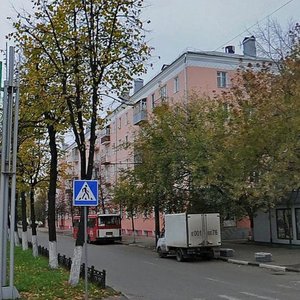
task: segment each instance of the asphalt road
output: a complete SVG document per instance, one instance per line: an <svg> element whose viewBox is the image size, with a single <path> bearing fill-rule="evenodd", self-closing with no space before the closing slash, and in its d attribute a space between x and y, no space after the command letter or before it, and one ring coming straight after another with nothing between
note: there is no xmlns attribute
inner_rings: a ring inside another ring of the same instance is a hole
<svg viewBox="0 0 300 300"><path fill-rule="evenodd" d="M231 264L221 261L198 261L178 263L175 259L170 258L164 259L158 258L157 254L149 249L119 244L113 245L88 245L88 265L94 265L97 270L105 269L107 273L107 284L116 290L120 291L130 299L135 300L213 300L221 299L236 300L255 300L259 299L268 300L300 300L300 273L286 272L278 272L261 268ZM71 237L58 235L58 251L62 254L72 257L74 241ZM39 245L48 246L46 233L39 232L38 237Z"/></svg>

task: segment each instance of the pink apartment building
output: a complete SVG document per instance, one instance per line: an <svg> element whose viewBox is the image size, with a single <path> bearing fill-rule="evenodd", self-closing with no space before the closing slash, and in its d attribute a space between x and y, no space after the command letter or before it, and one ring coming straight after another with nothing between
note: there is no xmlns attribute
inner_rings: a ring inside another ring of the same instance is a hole
<svg viewBox="0 0 300 300"><path fill-rule="evenodd" d="M175 61L162 67L161 72L144 85L142 78L134 81L134 92L130 99L131 105L121 105L112 112L106 120L106 126L99 134L99 147L95 157L95 175L101 182L103 197L106 208L113 209L109 204L110 200L109 188L115 183L121 170L134 167L134 155L132 150L125 150L122 146L133 141L134 133L138 130L141 123L148 120L154 107L165 101L171 103L188 101L188 96L193 92L206 95L211 95L228 89L232 78L239 66L255 65L265 60L256 56L255 37L244 38L243 47L243 55L235 54L233 46L225 47L225 52L208 51L194 52L188 51L179 56ZM153 215L147 216L137 216L135 220L136 234L154 236L154 220ZM229 228L223 236L230 235L230 237L246 237L248 233L249 223L244 221L240 222L229 220L223 225ZM76 147L69 147L68 161L73 164L72 173L75 178L78 171L76 161L72 162L72 158L76 158ZM124 212L122 220L122 229L124 234L132 234L131 223Z"/></svg>

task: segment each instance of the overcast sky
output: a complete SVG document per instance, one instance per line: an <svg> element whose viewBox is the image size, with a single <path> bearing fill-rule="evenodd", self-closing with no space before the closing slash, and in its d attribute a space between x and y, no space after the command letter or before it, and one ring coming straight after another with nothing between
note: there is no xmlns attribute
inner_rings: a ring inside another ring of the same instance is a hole
<svg viewBox="0 0 300 300"><path fill-rule="evenodd" d="M258 22L262 25L267 22L268 15L271 19L275 19L284 27L291 20L300 22L300 0L145 0L146 7L143 13L143 19L152 21L147 27L150 31L148 35L149 44L155 48L152 59L155 64L154 69L150 69L147 76L144 77L146 82L159 72L160 68L163 64L169 64L183 52L187 50L214 50L223 51L222 47L229 45L235 45L237 53L241 53L240 44L244 37L248 35L248 28L253 29ZM10 21L6 18L15 16L14 7L18 10L25 8L30 11L31 6L29 0L0 0L0 49L5 49L5 35L11 31ZM4 59L2 53L0 59Z"/></svg>

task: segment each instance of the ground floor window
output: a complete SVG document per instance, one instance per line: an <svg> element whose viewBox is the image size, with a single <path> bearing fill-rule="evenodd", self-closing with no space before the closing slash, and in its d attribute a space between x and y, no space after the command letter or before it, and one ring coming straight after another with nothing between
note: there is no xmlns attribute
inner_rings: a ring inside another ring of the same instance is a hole
<svg viewBox="0 0 300 300"><path fill-rule="evenodd" d="M300 240L300 208L296 208L295 211L296 227L297 240Z"/></svg>
<svg viewBox="0 0 300 300"><path fill-rule="evenodd" d="M292 226L291 209L278 209L276 210L277 228L277 235L278 239L288 239L292 238L293 234Z"/></svg>

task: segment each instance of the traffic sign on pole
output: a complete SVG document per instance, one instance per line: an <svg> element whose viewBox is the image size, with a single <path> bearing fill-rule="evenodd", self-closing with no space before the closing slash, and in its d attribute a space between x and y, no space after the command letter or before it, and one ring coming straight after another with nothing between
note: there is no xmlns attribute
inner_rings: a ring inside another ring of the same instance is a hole
<svg viewBox="0 0 300 300"><path fill-rule="evenodd" d="M98 204L98 181L96 180L74 180L73 185L73 205L76 206L97 206Z"/></svg>
<svg viewBox="0 0 300 300"><path fill-rule="evenodd" d="M73 180L73 206L80 206L84 207L84 233L85 255L85 299L88 300L88 276L87 267L88 263L87 234L87 218L88 220L87 211L87 206L98 206L98 180Z"/></svg>

